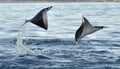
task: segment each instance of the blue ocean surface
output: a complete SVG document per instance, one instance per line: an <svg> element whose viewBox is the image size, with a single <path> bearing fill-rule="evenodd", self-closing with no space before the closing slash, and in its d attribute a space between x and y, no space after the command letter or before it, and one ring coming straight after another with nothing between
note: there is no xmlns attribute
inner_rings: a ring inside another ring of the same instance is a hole
<svg viewBox="0 0 120 69"><path fill-rule="evenodd" d="M104 2L106 3L1 3L0 6L0 69L120 69L120 3ZM24 39L25 44L26 43L25 47L33 51L37 49L40 53L41 54L35 55L30 54L24 55L18 55L16 49L17 43L16 45L18 35L16 34L19 32L18 29L24 23L26 19L30 19L34 16L42 9L49 6L53 6L53 8L47 13L48 19L48 26L49 26L47 31L31 23L27 23L26 26L26 31L22 31L26 33L28 39ZM75 33L81 24L83 15L89 20L92 25L105 26L107 27L83 38L80 41L80 42L71 49L74 43Z"/></svg>

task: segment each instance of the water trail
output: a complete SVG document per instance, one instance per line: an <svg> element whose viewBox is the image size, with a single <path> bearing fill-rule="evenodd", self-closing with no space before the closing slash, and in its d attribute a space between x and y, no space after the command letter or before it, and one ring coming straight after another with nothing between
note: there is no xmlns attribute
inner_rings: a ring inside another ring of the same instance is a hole
<svg viewBox="0 0 120 69"><path fill-rule="evenodd" d="M26 42L28 38L27 35L26 26L25 25L27 24L24 24L19 30L17 34L17 42L16 43L17 45L15 49L16 51L16 53L18 56L23 55L29 54L32 55L39 55L39 52L35 50L35 51L30 50L29 48L25 47L26 46ZM24 40L26 41L23 41Z"/></svg>

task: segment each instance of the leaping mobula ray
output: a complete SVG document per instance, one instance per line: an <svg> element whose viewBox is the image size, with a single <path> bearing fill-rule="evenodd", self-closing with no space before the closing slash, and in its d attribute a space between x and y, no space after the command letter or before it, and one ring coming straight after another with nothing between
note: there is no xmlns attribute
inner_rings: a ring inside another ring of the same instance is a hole
<svg viewBox="0 0 120 69"><path fill-rule="evenodd" d="M84 15L82 19L82 24L81 25L77 30L75 34L75 43L78 43L79 40L84 37L95 32L104 28L106 27L104 26L92 26L90 23L87 19L86 17L85 19Z"/></svg>
<svg viewBox="0 0 120 69"><path fill-rule="evenodd" d="M51 6L43 9L36 15L31 19L30 20L26 20L25 22L20 28L25 24L29 22L30 22L46 30L48 29L48 25L47 12L48 11L53 7Z"/></svg>

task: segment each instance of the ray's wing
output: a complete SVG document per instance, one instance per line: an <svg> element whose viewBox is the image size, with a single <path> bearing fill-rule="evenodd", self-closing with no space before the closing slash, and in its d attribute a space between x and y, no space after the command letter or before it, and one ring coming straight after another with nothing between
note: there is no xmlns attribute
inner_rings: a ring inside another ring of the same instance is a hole
<svg viewBox="0 0 120 69"><path fill-rule="evenodd" d="M82 23L81 25L77 30L75 34L75 41L76 43L82 38L87 35L91 34L99 30L104 28L104 26L92 26L88 20L83 16Z"/></svg>
<svg viewBox="0 0 120 69"><path fill-rule="evenodd" d="M88 34L93 30L93 27L87 19L83 16L82 24L81 25L77 30L75 34L75 42L78 42L79 40L80 39L87 35Z"/></svg>
<svg viewBox="0 0 120 69"><path fill-rule="evenodd" d="M83 15L83 19L86 27L93 28L93 27L87 19L87 17L86 19Z"/></svg>
<svg viewBox="0 0 120 69"><path fill-rule="evenodd" d="M45 8L41 10L38 14L33 17L30 21L34 24L46 30L48 29L48 24L47 15L47 11L51 9L53 7L51 6L46 8Z"/></svg>
<svg viewBox="0 0 120 69"><path fill-rule="evenodd" d="M82 34L84 27L83 21L81 25L79 28L78 28L75 34L75 42L78 42L80 38L80 37Z"/></svg>

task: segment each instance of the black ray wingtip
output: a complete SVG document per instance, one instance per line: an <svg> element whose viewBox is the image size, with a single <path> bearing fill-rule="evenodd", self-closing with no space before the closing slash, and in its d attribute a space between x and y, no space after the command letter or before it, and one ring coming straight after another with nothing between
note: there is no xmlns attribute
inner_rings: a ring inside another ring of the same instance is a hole
<svg viewBox="0 0 120 69"><path fill-rule="evenodd" d="M48 7L51 9L53 6Z"/></svg>
<svg viewBox="0 0 120 69"><path fill-rule="evenodd" d="M48 11L54 6L48 6L50 7L44 8L47 9Z"/></svg>
<svg viewBox="0 0 120 69"><path fill-rule="evenodd" d="M83 13L82 18L82 22L84 22L86 18L85 17Z"/></svg>

